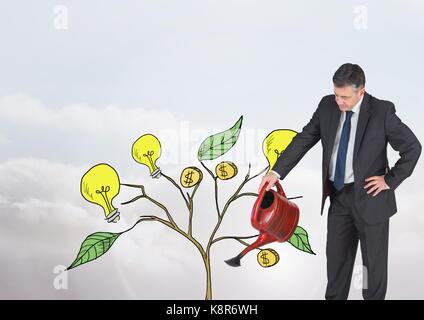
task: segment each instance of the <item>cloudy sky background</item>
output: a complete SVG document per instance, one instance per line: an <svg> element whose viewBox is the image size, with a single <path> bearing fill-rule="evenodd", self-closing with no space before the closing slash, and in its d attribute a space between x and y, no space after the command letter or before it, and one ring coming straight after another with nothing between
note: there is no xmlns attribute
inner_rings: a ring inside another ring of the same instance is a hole
<svg viewBox="0 0 424 320"><path fill-rule="evenodd" d="M211 169L222 159L234 161L239 167L238 177L219 185L221 207L242 181L250 162L255 174L268 164L261 150L262 141L271 130L289 128L299 131L308 121L322 96L332 92L331 76L340 64L348 61L360 64L366 72L368 93L395 103L398 115L423 142L424 130L419 121L424 115L422 44L424 6L421 1L291 1L125 1L58 1L16 1L0 3L0 215L0 299L204 299L206 278L200 255L187 240L157 222L144 222L117 240L110 251L98 260L59 276L60 265L68 266L74 259L82 241L88 234L98 231L118 232L132 226L140 214L164 215L156 206L142 200L127 206L118 205L138 194L124 187L114 201L120 208L122 219L117 225L106 224L99 209L83 200L79 192L80 177L95 163L107 162L118 170L122 182L144 184L148 194L166 205L183 229L187 223L187 211L177 190L164 179L151 180L146 169L131 159L131 145L142 133L154 133L162 142L162 156L158 162L163 171L177 180L184 166L198 165L196 154L201 141L209 135L228 128L243 114L244 120L240 138L235 147L221 159L208 163ZM256 251L244 257L241 268L230 268L222 261L239 253L244 247L234 240L220 241L212 247L212 278L214 299L323 299L326 282L326 216L319 216L320 197L321 151L319 145L312 149L283 182L288 196L304 195L296 201L301 211L300 223L308 232L316 257L300 252L287 243L269 245L279 252L281 260L274 268L264 269L256 263ZM413 175L396 190L398 213L391 220L390 230L388 299L424 299L424 293L424 231L423 198L420 194L424 171L420 160ZM205 245L216 222L212 181L206 173L195 199L194 235ZM257 232L250 226L250 213L254 199L245 197L232 203L218 235L251 235ZM361 259L359 250L349 298L361 299ZM58 29L59 14L65 7L67 16L67 29ZM245 191L257 191L258 178L245 186ZM66 289L56 289L58 276L66 282ZM398 153L390 151L390 161L393 166Z"/></svg>

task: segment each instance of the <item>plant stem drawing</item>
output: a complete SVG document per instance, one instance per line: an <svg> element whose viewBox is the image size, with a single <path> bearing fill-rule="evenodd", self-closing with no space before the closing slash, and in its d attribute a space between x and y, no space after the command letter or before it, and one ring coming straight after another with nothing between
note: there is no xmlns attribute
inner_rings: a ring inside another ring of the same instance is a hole
<svg viewBox="0 0 424 320"><path fill-rule="evenodd" d="M235 240L247 248L250 244L246 240L258 237L258 234L249 236L238 236L234 235L215 237L231 205L236 201L244 197L258 197L258 193L242 190L247 183L268 171L296 134L293 130L282 129L271 132L264 141L263 150L269 163L266 167L252 175L250 163L243 180L226 202L221 210L218 203L219 192L219 182L226 183L238 174L238 167L230 161L221 161L215 168L215 172L210 169L206 162L222 156L234 146L238 139L242 124L243 116L228 130L212 135L203 141L198 150L198 159L201 166L214 182L214 206L216 210L216 224L205 246L200 243L193 235L193 224L195 195L203 180L203 171L193 165L182 170L179 183L157 166L156 162L161 154L161 145L158 139L152 134L144 134L134 142L132 150L133 159L149 168L150 177L157 179L163 179L174 186L176 190L181 196L187 209L187 228L183 229L176 222L173 217L173 212L157 199L146 192L146 186L142 184L121 183L117 172L110 166L104 163L93 166L83 177L81 183L81 193L87 201L94 203L102 207L107 221L111 223L119 222L120 213L112 204L113 197L119 193L120 187L134 188L141 192L136 197L120 204L126 206L140 200L147 200L162 210L165 216L164 218L154 215L141 215L134 225L126 230L117 233L105 232L97 232L90 235L83 241L77 256L67 270L73 269L98 258L104 254L113 246L120 236L135 229L142 222L151 221L161 223L182 236L195 246L202 259L206 276L205 300L212 300L212 289L211 250L214 244L224 240ZM307 232L298 225L295 231L288 241L292 246L307 253L314 254L310 246ZM272 249L257 248L260 252L258 259L259 264L264 267L269 267L276 264L279 259L278 253ZM191 193L185 190L192 189Z"/></svg>

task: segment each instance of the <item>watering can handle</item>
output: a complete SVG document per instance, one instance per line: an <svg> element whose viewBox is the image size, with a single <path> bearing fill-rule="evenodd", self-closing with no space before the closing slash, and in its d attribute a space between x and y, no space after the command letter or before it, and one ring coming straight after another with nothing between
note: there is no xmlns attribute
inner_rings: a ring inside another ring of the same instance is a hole
<svg viewBox="0 0 424 320"><path fill-rule="evenodd" d="M265 182L265 183L260 190L257 200L258 203L261 203L266 191L266 187L268 186L269 182Z"/></svg>
<svg viewBox="0 0 424 320"><path fill-rule="evenodd" d="M275 185L277 189L277 192L286 198L287 198L283 189L279 181L276 181ZM259 201L262 201L262 199L266 191L266 187L268 186L269 182L266 182L263 186L258 196Z"/></svg>
<svg viewBox="0 0 424 320"><path fill-rule="evenodd" d="M275 185L276 185L278 193L282 195L283 197L287 198L283 189L280 183L278 182L280 181L276 181Z"/></svg>

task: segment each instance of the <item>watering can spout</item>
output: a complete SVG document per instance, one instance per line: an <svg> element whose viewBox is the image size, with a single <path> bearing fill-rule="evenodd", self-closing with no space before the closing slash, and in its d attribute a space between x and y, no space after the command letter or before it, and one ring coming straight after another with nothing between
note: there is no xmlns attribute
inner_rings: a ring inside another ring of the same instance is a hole
<svg viewBox="0 0 424 320"><path fill-rule="evenodd" d="M237 267L241 265L240 262L241 258L245 255L250 251L254 249L258 248L263 245L276 241L277 239L273 236L267 233L261 233L255 242L250 245L243 250L240 254L235 257L225 261L227 264L233 267Z"/></svg>
<svg viewBox="0 0 424 320"><path fill-rule="evenodd" d="M240 264L240 261L242 257L242 255L240 254L235 257L224 261L230 266L234 267L238 267L242 264Z"/></svg>

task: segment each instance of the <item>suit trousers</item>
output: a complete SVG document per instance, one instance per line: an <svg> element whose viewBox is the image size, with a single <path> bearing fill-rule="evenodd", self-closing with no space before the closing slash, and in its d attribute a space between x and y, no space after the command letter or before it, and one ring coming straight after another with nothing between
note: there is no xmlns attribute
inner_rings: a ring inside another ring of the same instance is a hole
<svg viewBox="0 0 424 320"><path fill-rule="evenodd" d="M365 300L384 300L387 287L388 238L389 236L389 220L383 222L375 225L369 225L364 222L354 208L354 188L353 183L345 185L339 192L333 186L330 194L330 206L328 212L327 239L326 251L327 259L327 275L328 281L325 296L326 300L344 300L348 298L352 275L358 244L359 241L361 245L362 260L363 264L362 269L362 295Z"/></svg>

